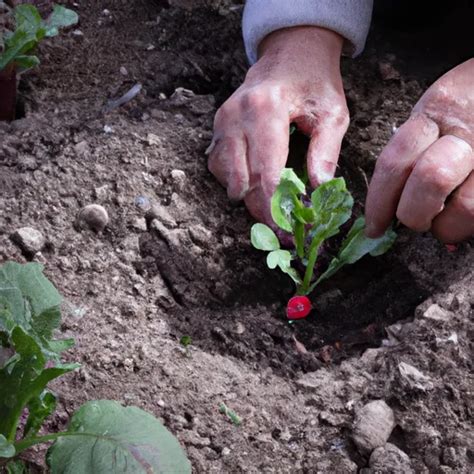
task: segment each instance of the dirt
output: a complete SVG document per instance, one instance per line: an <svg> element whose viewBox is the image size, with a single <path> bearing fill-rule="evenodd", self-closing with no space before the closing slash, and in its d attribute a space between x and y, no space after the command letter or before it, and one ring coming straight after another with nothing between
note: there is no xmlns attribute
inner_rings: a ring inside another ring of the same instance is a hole
<svg viewBox="0 0 474 474"><path fill-rule="evenodd" d="M359 454L351 438L354 415L370 400L382 399L394 410L396 424L389 441L408 454L414 472L471 472L474 460L472 352L474 289L472 240L451 253L428 234L416 235L403 228L392 252L376 259L367 258L341 272L315 294L312 317L291 326L284 319L284 306L293 289L285 277L266 269L263 254L250 248L249 231L252 221L244 207L229 203L226 195L207 170L204 151L210 142L214 111L240 83L247 67L240 32L241 6L236 2L203 2L101 1L75 2L81 21L76 29L40 47L41 66L23 77L19 88L25 116L9 124L0 122L0 260L28 261L9 237L21 226L35 227L47 238L46 246L34 259L45 264L46 272L66 298L62 333L76 339L76 347L66 355L68 360L81 362L82 368L53 385L60 398L60 411L47 423L50 430L64 427L70 414L86 400L107 398L142 407L160 417L185 447L196 473L326 472L349 473L368 468L368 458ZM345 59L342 67L352 123L343 145L340 170L354 196L360 213L375 159L395 128L403 122L428 83L463 57L440 53L436 63L421 49L416 62L412 46L417 32L400 32L376 23L364 55L356 60ZM82 206L94 203L106 207L111 219L104 232L80 231L73 225ZM104 107L139 82L143 90L128 104L107 113ZM426 376L419 384L408 382L399 365L404 361ZM243 424L236 428L217 408L223 401L243 418ZM178 343L183 334L192 337L189 357ZM300 155L305 139L295 136L291 154ZM426 318L436 309L442 319ZM38 463L41 452L28 455Z"/></svg>

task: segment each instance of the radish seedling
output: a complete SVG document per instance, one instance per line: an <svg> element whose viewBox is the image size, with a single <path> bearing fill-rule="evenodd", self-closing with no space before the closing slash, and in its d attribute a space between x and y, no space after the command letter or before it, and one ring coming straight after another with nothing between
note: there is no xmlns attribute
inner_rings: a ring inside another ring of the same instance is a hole
<svg viewBox="0 0 474 474"><path fill-rule="evenodd" d="M321 248L325 241L338 234L341 226L349 220L352 214L353 199L347 189L343 178L335 178L321 185L308 196L305 185L292 169L286 168L282 173L280 182L272 198L271 205L272 218L278 227L292 236L295 249L291 251L280 248L280 243L275 233L269 226L260 223L252 225L251 234L252 245L259 250L268 251L267 264L270 269L278 268L293 280L296 286L296 296L289 301L287 309L288 319L301 319L309 313L310 304L306 296L311 293L318 284L330 277L346 264L352 264L367 254L377 256L386 252L392 245L396 238L395 232L390 228L382 237L375 239L366 238L364 231L365 223L363 216L356 219L336 255L330 262L326 270L318 276L314 277L314 269ZM297 259L306 270L301 275L291 264Z"/></svg>

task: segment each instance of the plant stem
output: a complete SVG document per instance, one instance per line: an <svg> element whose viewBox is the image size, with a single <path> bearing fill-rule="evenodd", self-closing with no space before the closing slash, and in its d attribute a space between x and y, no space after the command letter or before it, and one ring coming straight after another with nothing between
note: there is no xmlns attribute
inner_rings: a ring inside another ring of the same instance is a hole
<svg viewBox="0 0 474 474"><path fill-rule="evenodd" d="M318 251L322 241L320 238L315 237L311 244L309 251L308 260L304 277L303 284L300 291L302 294L306 294L310 286L313 275L314 268L318 255Z"/></svg>
<svg viewBox="0 0 474 474"><path fill-rule="evenodd" d="M84 432L58 432L60 433L55 433L37 437L33 437L24 439L15 443L16 454L19 454L23 451L35 445L57 440L58 439L65 436L90 436L97 437L97 434Z"/></svg>

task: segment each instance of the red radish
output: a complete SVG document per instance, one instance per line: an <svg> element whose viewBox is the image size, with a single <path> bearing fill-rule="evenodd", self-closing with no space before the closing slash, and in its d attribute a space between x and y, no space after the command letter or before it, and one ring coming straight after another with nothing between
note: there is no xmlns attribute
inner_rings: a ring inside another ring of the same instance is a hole
<svg viewBox="0 0 474 474"><path fill-rule="evenodd" d="M309 299L305 296L294 296L288 301L287 308L287 315L288 319L293 320L305 318L311 310L311 303Z"/></svg>
<svg viewBox="0 0 474 474"><path fill-rule="evenodd" d="M455 244L448 244L450 243L446 244L445 245L446 250L450 253L455 252L457 249L457 245Z"/></svg>

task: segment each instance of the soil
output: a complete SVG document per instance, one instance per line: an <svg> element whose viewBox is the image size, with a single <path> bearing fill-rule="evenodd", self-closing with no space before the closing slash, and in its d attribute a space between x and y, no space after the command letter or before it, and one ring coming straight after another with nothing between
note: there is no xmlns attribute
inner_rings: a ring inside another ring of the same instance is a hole
<svg viewBox="0 0 474 474"><path fill-rule="evenodd" d="M160 417L185 447L196 473L263 473L357 472L368 467L368 459L359 454L351 439L353 419L358 410L370 400L383 399L395 412L396 426L389 441L408 454L414 472L472 472L474 457L472 349L474 292L473 241L464 243L452 254L429 234L415 234L401 227L395 249L378 259L366 258L335 276L315 293L312 317L290 326L284 318L284 306L293 289L286 278L265 268L264 255L250 248L249 231L252 221L244 207L228 203L225 192L207 171L204 151L211 140L214 111L242 81L247 67L240 32L241 4L228 1L171 2L83 0L74 4L81 18L78 28L40 46L41 66L23 77L19 88L26 116L0 126L0 261L29 259L9 238L15 230L26 225L41 231L48 243L33 259L45 263L45 271L65 297L63 334L76 339L76 347L67 354L67 360L81 362L82 368L53 385L60 398L59 411L47 424L50 431L66 426L69 415L86 400L107 398L142 407ZM420 33L394 29L382 19L374 25L365 53L355 60L345 59L342 67L352 122L343 145L340 170L356 200L359 213L376 157L393 132L407 117L423 90L442 72L468 56L460 49L439 52L435 62L420 45L418 57L412 45ZM106 207L111 219L104 232L80 231L73 225L82 206L94 203ZM426 386L407 383L398 364L410 364L425 375ZM142 91L128 104L111 110L112 101L140 82ZM223 401L243 418L243 424L236 428L217 408ZM297 135L292 142L292 156L300 155L306 140ZM178 343L183 334L191 336L192 345L187 356ZM39 465L42 451L28 454ZM434 307L443 317L429 318Z"/></svg>

